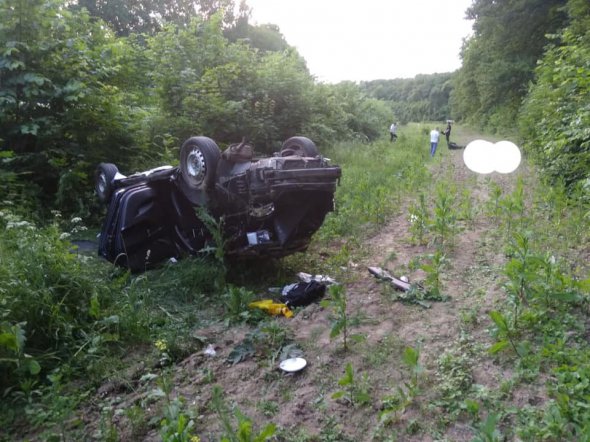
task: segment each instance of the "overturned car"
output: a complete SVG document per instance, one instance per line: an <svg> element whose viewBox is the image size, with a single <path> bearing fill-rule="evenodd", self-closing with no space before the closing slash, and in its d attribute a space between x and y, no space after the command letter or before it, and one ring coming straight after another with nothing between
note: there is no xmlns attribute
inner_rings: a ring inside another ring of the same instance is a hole
<svg viewBox="0 0 590 442"><path fill-rule="evenodd" d="M211 244L212 236L200 214L204 209L220 226L226 256L245 257L282 257L307 248L312 236L321 226L327 213L333 210L335 190L341 175L341 169L320 155L315 144L306 137L292 137L284 142L280 151L269 157L255 159L252 146L244 141L229 146L223 153L212 139L197 135L185 141L180 148L180 163L179 167L165 166L127 176L122 175L114 164L101 162L96 171L95 188L98 198L107 204L108 210L99 238L99 255L114 263L134 271L142 271L165 259L197 254Z"/></svg>

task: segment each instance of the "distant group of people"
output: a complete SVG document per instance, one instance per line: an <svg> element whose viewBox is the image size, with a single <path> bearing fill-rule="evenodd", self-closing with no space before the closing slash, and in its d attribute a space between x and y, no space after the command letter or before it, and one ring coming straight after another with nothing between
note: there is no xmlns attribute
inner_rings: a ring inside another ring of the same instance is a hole
<svg viewBox="0 0 590 442"><path fill-rule="evenodd" d="M439 142L440 134L441 134L438 127L430 130L430 156L434 157ZM395 142L397 139L397 133L398 123L394 121L390 126L389 130L390 134L390 142ZM448 146L450 142L450 137L452 129L452 120L447 120L447 126L442 133L445 137Z"/></svg>

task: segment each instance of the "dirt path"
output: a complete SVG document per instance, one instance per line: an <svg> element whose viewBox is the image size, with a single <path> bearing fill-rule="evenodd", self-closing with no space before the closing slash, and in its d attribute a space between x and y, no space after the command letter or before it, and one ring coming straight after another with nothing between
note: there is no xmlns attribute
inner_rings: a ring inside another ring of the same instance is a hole
<svg viewBox="0 0 590 442"><path fill-rule="evenodd" d="M455 245L448 257L448 265L443 274L443 292L451 297L447 302L431 302L431 309L389 301L383 294L384 285L366 272L368 266L382 265L392 254L396 259L388 263L388 269L406 268L411 260L417 256L435 252L434 246L411 246L408 216L406 211L397 216L376 236L368 241L368 247L372 252L369 258L358 265L358 280L349 289L352 310L362 311L367 315L368 325L362 327L369 345L376 346L388 337L394 336L398 342L398 352L402 346L410 346L421 349L421 363L425 366L424 396L418 399L419 404L409 409L401 419L402 423L418 419L422 421L434 421L433 416L424 416L428 403L435 395L432 388L436 382L436 362L442 354L455 346L465 328L470 327L469 332L481 343L490 342L483 326L489 323L488 314L501 295L498 285L498 274L504 259L501 248L488 245L491 220L483 215L483 205L488 199L491 180L476 176L465 168L462 161L462 151L449 151L443 161L432 168L435 177L451 175L458 188L469 186L475 209L479 212L473 222L463 226L463 230L455 236ZM487 358L473 374L474 382L495 389L496 380L504 375ZM391 380L408 379L398 357L390 359L399 366L386 369L378 381L378 385L391 385ZM455 441L473 439L473 432L460 423L449 426L444 436ZM493 180L507 191L513 184L513 177L495 175ZM433 440L429 435L421 433L414 437L398 435L398 440ZM412 281L424 280L424 272L418 270L405 273ZM380 394L387 395L387 387ZM374 440L372 435L363 440Z"/></svg>
<svg viewBox="0 0 590 442"><path fill-rule="evenodd" d="M423 428L435 427L436 415L425 416L430 401L435 395L437 360L445 350L452 348L469 322L472 334L481 342L489 341L483 327L489 323L487 316L498 296L497 274L503 259L500 249L485 243L490 222L482 213L482 205L487 199L490 179L474 177L462 164L462 151L447 151L442 162L433 166L433 175L438 176L451 174L458 187L469 185L475 205L480 211L473 223L456 236L456 245L449 257L449 267L444 271L443 292L451 296L448 302L433 302L430 309L391 301L386 286L368 273L367 266L386 266L391 270L407 267L410 260L418 255L434 252L434 247L412 245L409 240L409 223L406 209L395 217L375 236L366 243L368 258L348 267L350 282L346 286L350 312L358 312L362 318L362 325L351 332L364 334L366 341L354 345L346 354L342 350L341 338L330 339L330 312L315 305L309 306L292 319L284 321L293 333L294 341L302 344L309 364L305 371L296 375L283 375L270 367L262 368L253 361L231 367L215 367L221 375L215 380L224 387L229 400L236 403L258 422L268 421L269 417L261 416L261 403L278 404L279 410L270 420L285 428L290 428L305 435L324 434L327 426L333 425L335 440L380 440L377 431L394 431L415 420L421 420ZM421 363L425 368L423 393L391 429L378 430L378 417L383 400L408 378L407 371L400 360L403 349L408 346L421 349ZM354 407L331 398L332 393L340 388L337 383L349 361L354 368L360 385L363 375L367 375L366 386L372 399L368 405ZM504 375L489 359L473 372L474 382L494 388L497 379ZM445 436L454 441L471 440L474 434L465 424L455 423L445 430ZM414 436L397 434L398 440L433 440L425 429ZM503 187L510 187L512 177L498 176L493 179ZM424 272L419 270L406 273L412 281L423 280ZM485 273L475 269L488 268Z"/></svg>
<svg viewBox="0 0 590 442"><path fill-rule="evenodd" d="M348 352L343 352L341 337L330 339L331 312L315 303L301 310L291 319L281 318L275 319L290 332L293 341L303 349L308 365L301 373L287 374L278 371L276 359L250 360L233 365L226 362L228 356L250 330L242 327L195 330L196 334L207 337L218 352L213 358L197 352L176 366L172 374L173 397L182 397L195 412L195 426L202 441L217 441L220 433L220 418L206 405L210 402L213 384L223 388L226 403L237 407L260 428L266 423L273 422L283 429L279 441L360 441L389 440L388 435L396 434L396 440L421 441L435 440L434 434L455 441L472 440L473 432L468 425L460 420L441 426L440 411L433 402L437 395L437 361L444 352L456 349L465 333L482 344L490 342L486 330L489 312L501 296L498 275L504 259L501 248L496 246L489 234L492 221L482 211L493 181L507 190L514 184L515 176L476 177L463 166L462 151L445 151L440 162L433 163L432 172L436 180L450 177L459 189L469 188L476 212L475 219L455 235L455 246L449 255L442 282L443 292L451 297L447 302L432 302L429 310L416 305L392 301L390 288L369 274L367 266L386 267L394 273L402 269L412 282L423 280L425 275L421 270L409 271L408 264L416 256L434 252L434 246L411 245L407 210L403 210L364 245L366 258L348 266L346 288L349 315L359 315L362 324L350 331L364 335L365 341L352 344ZM408 372L401 360L402 351L409 346L421 349L420 363L426 369L420 378L420 393L398 418L387 426L379 424L379 415L383 405L408 378ZM366 390L370 399L364 403L355 405L331 398L334 392L344 387L337 385L348 362L355 368L357 389ZM471 371L473 382L493 391L507 375L487 357L481 357ZM114 406L124 411L135 404L150 404L149 396L156 386L149 384L136 386L134 394L121 397ZM129 424L122 413L115 421L119 428L128 428L121 433L122 438L130 437ZM141 440L160 440L158 432L153 430ZM154 416L161 415L161 409L152 401ZM530 399L527 392L521 399L525 402Z"/></svg>

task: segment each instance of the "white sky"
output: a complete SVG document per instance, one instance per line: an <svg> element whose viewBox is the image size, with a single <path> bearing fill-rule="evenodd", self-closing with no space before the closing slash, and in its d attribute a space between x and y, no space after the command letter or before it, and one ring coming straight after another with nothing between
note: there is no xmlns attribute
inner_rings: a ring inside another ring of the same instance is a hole
<svg viewBox="0 0 590 442"><path fill-rule="evenodd" d="M381 79L410 78L416 75L455 71L461 64L459 53L463 38L471 34L471 22L464 19L466 10L473 0L248 0L247 4L252 8L252 22L259 24L272 23L278 25L288 44L294 46L305 59L312 75L322 82L334 83L345 80L355 81Z"/></svg>

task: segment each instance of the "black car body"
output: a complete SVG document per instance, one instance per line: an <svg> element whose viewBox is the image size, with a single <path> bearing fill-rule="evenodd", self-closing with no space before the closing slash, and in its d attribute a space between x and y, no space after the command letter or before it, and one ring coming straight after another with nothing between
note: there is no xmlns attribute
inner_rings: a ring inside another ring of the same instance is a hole
<svg viewBox="0 0 590 442"><path fill-rule="evenodd" d="M321 226L327 213L333 210L335 190L342 170L320 155L314 143L306 137L293 137L284 142L280 152L270 157L254 159L252 146L244 142L232 145L223 154L212 139L203 136L190 138L182 144L179 167L164 166L127 177L119 173L115 165L108 163L99 164L96 175L96 190L98 197L108 204L107 215L100 234L98 254L112 262L135 271L141 271L163 260L198 253L211 244L212 236L202 219L204 215L198 208L205 210L220 227L226 256L249 257L282 257L307 248L312 236Z"/></svg>

